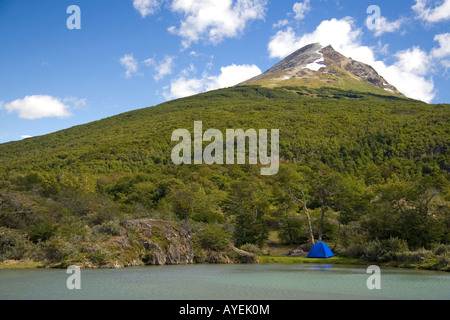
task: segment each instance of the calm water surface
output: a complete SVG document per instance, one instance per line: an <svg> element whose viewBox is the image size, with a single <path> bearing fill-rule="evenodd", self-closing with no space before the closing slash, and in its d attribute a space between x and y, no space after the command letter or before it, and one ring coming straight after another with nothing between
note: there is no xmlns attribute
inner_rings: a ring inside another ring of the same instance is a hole
<svg viewBox="0 0 450 320"><path fill-rule="evenodd" d="M81 270L81 290L67 290L66 281L70 275L64 270L48 270L44 269L24 270L0 270L0 299L107 299L111 300L136 299L159 300L280 300L332 299L350 299L354 300L369 299L450 299L450 274L441 272L381 268L381 290L367 290L366 282L370 275L366 273L366 267L326 265L262 264L260 265L194 265L151 267L117 269Z"/></svg>

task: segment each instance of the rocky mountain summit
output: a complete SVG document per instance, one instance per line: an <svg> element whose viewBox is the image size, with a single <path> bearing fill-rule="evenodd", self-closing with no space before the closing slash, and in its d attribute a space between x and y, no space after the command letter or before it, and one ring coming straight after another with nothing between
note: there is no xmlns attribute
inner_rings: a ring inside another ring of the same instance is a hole
<svg viewBox="0 0 450 320"><path fill-rule="evenodd" d="M346 57L333 49L332 45L323 46L319 43L315 43L306 46L296 51L265 72L240 84L241 85L260 85L270 87L284 85L301 85L317 87L325 86L336 87L361 91L369 91L371 85L395 95L402 95L395 87L390 84L371 66L355 60Z"/></svg>

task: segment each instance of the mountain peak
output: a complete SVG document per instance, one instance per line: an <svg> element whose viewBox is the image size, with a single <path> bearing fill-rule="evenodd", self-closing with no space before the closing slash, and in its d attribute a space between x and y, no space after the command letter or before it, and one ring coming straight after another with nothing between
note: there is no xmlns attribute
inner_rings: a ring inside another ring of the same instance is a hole
<svg viewBox="0 0 450 320"><path fill-rule="evenodd" d="M288 85L296 85L318 87L336 87L348 90L363 91L371 92L374 91L380 93L380 88L386 93L398 95L402 95L398 90L377 73L375 69L371 66L347 57L336 51L331 45L323 46L319 43L314 43L303 47L294 52L265 72L240 84L241 85L260 85L270 87Z"/></svg>

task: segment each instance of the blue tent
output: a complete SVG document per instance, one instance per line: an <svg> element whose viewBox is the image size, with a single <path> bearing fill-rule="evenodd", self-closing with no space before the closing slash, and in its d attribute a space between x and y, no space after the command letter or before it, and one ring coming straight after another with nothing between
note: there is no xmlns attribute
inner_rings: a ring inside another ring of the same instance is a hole
<svg viewBox="0 0 450 320"><path fill-rule="evenodd" d="M329 247L323 242L317 242L312 248L309 253L308 252L307 258L326 258L333 257L334 255Z"/></svg>

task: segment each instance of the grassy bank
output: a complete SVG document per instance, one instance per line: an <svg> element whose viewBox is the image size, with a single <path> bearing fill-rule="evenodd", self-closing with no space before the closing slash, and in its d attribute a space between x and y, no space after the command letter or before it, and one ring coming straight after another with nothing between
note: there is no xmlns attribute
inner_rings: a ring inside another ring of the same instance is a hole
<svg viewBox="0 0 450 320"><path fill-rule="evenodd" d="M334 257L326 259L316 258L281 256L266 256L262 255L257 257L260 263L271 264L325 264L348 265L354 265L367 266L373 264L381 266L414 269L428 270L450 272L450 268L441 266L435 261L419 264L415 262L393 263L395 262L383 263L373 263L360 259L356 259L344 257ZM42 268L46 266L42 262L26 261L6 261L0 264L0 270L13 269L31 269Z"/></svg>
<svg viewBox="0 0 450 320"><path fill-rule="evenodd" d="M268 256L262 255L257 257L261 263L269 263L292 264L326 264L349 265L358 265L367 266L375 264L379 266L415 269L439 271L450 272L450 268L441 264L435 259L423 263L419 263L414 261L404 262L387 262L383 263L377 262L370 262L365 260L345 257L333 257L325 259L319 258L294 257L286 256Z"/></svg>
<svg viewBox="0 0 450 320"><path fill-rule="evenodd" d="M432 250L420 249L409 251L406 241L393 238L383 241L374 241L368 242L364 245L358 244L345 247L340 247L331 241L328 244L336 256L327 259L313 258L306 258L306 256L289 256L293 250L298 249L298 245L285 245L279 240L279 231L271 231L266 244L260 252L256 253L261 263L315 264L324 264L372 265L401 268L416 269L450 272L450 267L449 258L450 248L446 245L439 245Z"/></svg>
<svg viewBox="0 0 450 320"><path fill-rule="evenodd" d="M41 268L45 265L41 262L29 261L27 261L7 260L1 263L0 264L0 270L7 269L30 269Z"/></svg>

